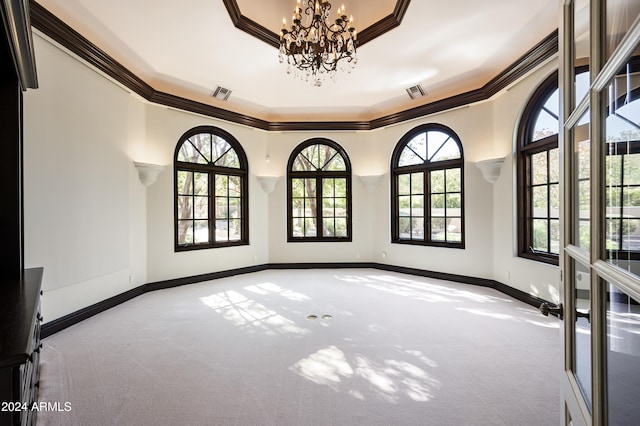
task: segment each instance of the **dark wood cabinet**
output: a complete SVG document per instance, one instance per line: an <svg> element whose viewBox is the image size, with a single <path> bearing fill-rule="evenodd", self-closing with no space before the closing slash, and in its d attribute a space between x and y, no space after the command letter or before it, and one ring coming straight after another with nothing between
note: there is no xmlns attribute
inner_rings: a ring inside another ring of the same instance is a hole
<svg viewBox="0 0 640 426"><path fill-rule="evenodd" d="M37 394L39 382L39 363L42 346L40 339L40 328L42 320L40 309L41 284L43 268L34 268L24 270L24 277L20 285L6 286L0 293L0 425L35 425L37 410L32 408L37 401Z"/></svg>

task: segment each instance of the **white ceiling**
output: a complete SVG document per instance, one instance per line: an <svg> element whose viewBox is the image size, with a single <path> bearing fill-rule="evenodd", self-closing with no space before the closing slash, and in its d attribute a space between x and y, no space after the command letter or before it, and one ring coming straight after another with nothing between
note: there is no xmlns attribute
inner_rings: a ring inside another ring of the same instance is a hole
<svg viewBox="0 0 640 426"><path fill-rule="evenodd" d="M157 90L270 121L369 120L478 88L485 84L558 27L559 5L558 0L485 0L411 1L400 26L358 48L358 64L353 72L338 75L337 82L327 81L320 87L293 78L279 62L277 49L239 29L235 28L222 0L136 0L118 1L90 0L37 0L40 4L114 58ZM284 16L290 21L296 0L237 0L243 15L278 33ZM348 14L352 14L358 31L391 12L396 4L396 0L343 0ZM429 95L414 101L410 99L404 89L419 83ZM233 91L226 103L212 98L210 94L218 84Z"/></svg>

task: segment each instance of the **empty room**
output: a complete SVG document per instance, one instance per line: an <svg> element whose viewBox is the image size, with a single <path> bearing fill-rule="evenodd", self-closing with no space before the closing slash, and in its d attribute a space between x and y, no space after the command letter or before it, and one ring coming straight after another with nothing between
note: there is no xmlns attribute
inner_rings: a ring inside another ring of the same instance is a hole
<svg viewBox="0 0 640 426"><path fill-rule="evenodd" d="M634 425L640 412L640 223L640 4L637 0L377 1L214 0L105 2L98 0L2 0L3 42L0 51L2 234L4 238L0 319L0 425Z"/></svg>

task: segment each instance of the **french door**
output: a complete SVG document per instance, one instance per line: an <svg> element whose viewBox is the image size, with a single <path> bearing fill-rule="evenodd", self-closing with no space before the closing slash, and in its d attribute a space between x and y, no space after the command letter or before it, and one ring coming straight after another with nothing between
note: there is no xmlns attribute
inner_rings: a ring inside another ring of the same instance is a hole
<svg viewBox="0 0 640 426"><path fill-rule="evenodd" d="M562 338L564 353L561 387L564 410L562 425L631 425L640 423L640 0L560 0L562 5L560 29L560 107L563 125L560 134L560 145L563 158L561 290L564 316ZM589 87L580 87L574 83L576 67L589 66Z"/></svg>

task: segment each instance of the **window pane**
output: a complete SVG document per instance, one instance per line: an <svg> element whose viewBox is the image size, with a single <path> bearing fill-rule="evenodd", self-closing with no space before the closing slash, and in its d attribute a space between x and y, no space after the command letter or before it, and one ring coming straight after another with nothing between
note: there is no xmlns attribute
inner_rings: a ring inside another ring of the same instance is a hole
<svg viewBox="0 0 640 426"><path fill-rule="evenodd" d="M304 195L304 179L292 179L292 196L295 197L303 197Z"/></svg>
<svg viewBox="0 0 640 426"><path fill-rule="evenodd" d="M182 145L179 151L178 156L178 161L200 164L207 164L207 160L189 141L185 141Z"/></svg>
<svg viewBox="0 0 640 426"><path fill-rule="evenodd" d="M560 197L559 192L559 184L554 184L549 186L550 204L550 210L549 215L553 218L558 218L559 216Z"/></svg>
<svg viewBox="0 0 640 426"><path fill-rule="evenodd" d="M227 219L229 216L229 212L228 199L225 197L216 197L216 218L219 219Z"/></svg>
<svg viewBox="0 0 640 426"><path fill-rule="evenodd" d="M553 135L557 135L559 130L559 124L558 117L557 113L553 114L543 109L540 112L538 116L533 130L532 141L540 140ZM558 101L558 90L553 94L556 104ZM557 111L557 105L556 108Z"/></svg>
<svg viewBox="0 0 640 426"><path fill-rule="evenodd" d="M427 152L428 150L427 158L431 161L438 161L434 158L440 155L439 151L441 151L446 143L450 140L450 136L446 133L439 131L432 130L427 132Z"/></svg>
<svg viewBox="0 0 640 426"><path fill-rule="evenodd" d="M461 168L456 168L454 169L446 169L446 188L448 192L461 192Z"/></svg>
<svg viewBox="0 0 640 426"><path fill-rule="evenodd" d="M431 239L434 241L445 241L446 236L445 231L445 218L433 218L432 216L431 223Z"/></svg>
<svg viewBox="0 0 640 426"><path fill-rule="evenodd" d="M546 151L531 155L531 177L533 185L547 183L548 179L547 158L547 152Z"/></svg>
<svg viewBox="0 0 640 426"><path fill-rule="evenodd" d="M548 231L548 221L546 220L535 219L533 222L533 249L539 251L545 252L549 252L549 244L548 240L549 236Z"/></svg>
<svg viewBox="0 0 640 426"><path fill-rule="evenodd" d="M194 239L193 232L193 220L178 220L178 244L182 245L189 244L193 243Z"/></svg>
<svg viewBox="0 0 640 426"><path fill-rule="evenodd" d="M241 199L239 198L229 198L228 203L229 201L229 217L235 219L240 218L242 217L241 206Z"/></svg>
<svg viewBox="0 0 640 426"><path fill-rule="evenodd" d="M591 207L590 202L590 134L589 136L590 126L588 119L584 123L579 125L573 129L573 146L575 162L577 169L576 173L577 179L578 192L574 196L574 202L577 206L579 217L577 233L573 238L573 242L581 248L585 250L590 250L590 228L589 223ZM589 112L588 110L585 115L588 116Z"/></svg>
<svg viewBox="0 0 640 426"><path fill-rule="evenodd" d="M177 186L178 194L185 195L193 195L193 172L182 171L178 171L177 176Z"/></svg>
<svg viewBox="0 0 640 426"><path fill-rule="evenodd" d="M559 254L560 250L560 229L559 220L550 220L550 247L549 252L555 254Z"/></svg>
<svg viewBox="0 0 640 426"><path fill-rule="evenodd" d="M446 240L450 242L460 242L462 235L462 222L460 218L452 218L447 220L446 236Z"/></svg>
<svg viewBox="0 0 640 426"><path fill-rule="evenodd" d="M195 202L194 219L209 219L209 198L207 197L197 196L199 197L194 197Z"/></svg>
<svg viewBox="0 0 640 426"><path fill-rule="evenodd" d="M345 178L336 178L338 179L334 179L335 183L334 189L336 198L337 197L346 197L347 195L347 179Z"/></svg>
<svg viewBox="0 0 640 426"><path fill-rule="evenodd" d="M194 236L194 243L198 244L199 243L209 243L209 235L208 220L194 220L195 225Z"/></svg>
<svg viewBox="0 0 640 426"><path fill-rule="evenodd" d="M461 216L461 196L458 192L454 194L446 194L446 212L447 216Z"/></svg>
<svg viewBox="0 0 640 426"><path fill-rule="evenodd" d="M324 218L322 222L323 224L323 235L329 237L335 236L335 222L334 218Z"/></svg>
<svg viewBox="0 0 640 426"><path fill-rule="evenodd" d="M206 173L201 173L195 172L197 173L193 173L195 188L195 195L203 195L205 196L209 194L208 185L209 187L208 174Z"/></svg>
<svg viewBox="0 0 640 426"><path fill-rule="evenodd" d="M303 237L304 235L304 219L300 218L295 218L295 216L292 220L292 224L293 234L294 237Z"/></svg>
<svg viewBox="0 0 640 426"><path fill-rule="evenodd" d="M323 200L323 211L322 215L326 218L330 217L334 217L335 210L334 209L334 200L330 198L326 198L324 199Z"/></svg>
<svg viewBox="0 0 640 426"><path fill-rule="evenodd" d="M304 207L304 199L302 198L295 198L293 199L292 200L292 217L303 217Z"/></svg>
<svg viewBox="0 0 640 426"><path fill-rule="evenodd" d="M241 240L241 219L233 219L229 221L229 240L232 241L236 241Z"/></svg>
<svg viewBox="0 0 640 426"><path fill-rule="evenodd" d="M323 169L323 170L328 171L346 171L346 165L343 157L338 153L336 153L336 155L327 163Z"/></svg>
<svg viewBox="0 0 640 426"><path fill-rule="evenodd" d="M239 176L229 176L229 196L234 197L240 197L241 193L241 184L242 178Z"/></svg>
<svg viewBox="0 0 640 426"><path fill-rule="evenodd" d="M424 196L420 195L416 196L411 196L411 215L414 216L423 216L424 214Z"/></svg>
<svg viewBox="0 0 640 426"><path fill-rule="evenodd" d="M178 219L193 219L193 198L189 196L178 196Z"/></svg>
<svg viewBox="0 0 640 426"><path fill-rule="evenodd" d="M455 159L460 158L460 152L458 144L451 138L447 138L449 139L441 146L439 148L430 159L431 162L443 161L451 159ZM429 147L430 151L432 146L430 142Z"/></svg>
<svg viewBox="0 0 640 426"><path fill-rule="evenodd" d="M623 178L626 185L636 185L640 184L640 154L629 154L625 155L624 170L624 174ZM640 141L640 131L638 131L637 137Z"/></svg>
<svg viewBox="0 0 640 426"><path fill-rule="evenodd" d="M402 174L398 176L398 194L401 195L406 195L410 194L411 184L411 175L409 174Z"/></svg>
<svg viewBox="0 0 640 426"><path fill-rule="evenodd" d="M211 135L207 133L203 133L192 136L188 140L202 156L202 161L198 161L205 164L211 161Z"/></svg>
<svg viewBox="0 0 640 426"><path fill-rule="evenodd" d="M348 236L347 229L347 219L345 218L336 218L335 221L335 236L340 237L346 237Z"/></svg>
<svg viewBox="0 0 640 426"><path fill-rule="evenodd" d="M335 209L335 213L336 217L346 217L347 215L347 199L345 198L335 198L334 201Z"/></svg>
<svg viewBox="0 0 640 426"><path fill-rule="evenodd" d="M407 147L401 153L398 163L399 167L411 165L424 164L424 159L417 155L414 151Z"/></svg>
<svg viewBox="0 0 640 426"><path fill-rule="evenodd" d="M422 172L418 173L412 173L411 176L411 193L415 195L418 194L424 194L424 174L425 173Z"/></svg>
<svg viewBox="0 0 640 426"><path fill-rule="evenodd" d="M334 195L334 179L330 179L326 178L322 179L323 187L322 196L325 197L333 197Z"/></svg>
<svg viewBox="0 0 640 426"><path fill-rule="evenodd" d="M228 196L229 176L225 175L217 175L216 173L215 178L215 195L218 196Z"/></svg>
<svg viewBox="0 0 640 426"><path fill-rule="evenodd" d="M294 161L292 168L293 171L309 171L316 170L316 169L306 157L302 154L299 154Z"/></svg>
<svg viewBox="0 0 640 426"><path fill-rule="evenodd" d="M239 159L235 151L231 149L214 163L216 166L232 168L240 168L240 164Z"/></svg>
<svg viewBox="0 0 640 426"><path fill-rule="evenodd" d="M409 216L410 214L411 201L411 197L409 196L400 196L398 198L400 213L401 216Z"/></svg>
<svg viewBox="0 0 640 426"><path fill-rule="evenodd" d="M306 218L304 222L305 226L305 230L304 230L306 238L307 237L313 237L317 236L317 232L316 223L315 219Z"/></svg>
<svg viewBox="0 0 640 426"><path fill-rule="evenodd" d="M548 217L548 191L547 186L541 186L532 188L533 200L533 217L541 218L544 217Z"/></svg>
<svg viewBox="0 0 640 426"><path fill-rule="evenodd" d="M312 178L308 179L303 179L305 197L315 197L316 195L316 180Z"/></svg>
<svg viewBox="0 0 640 426"><path fill-rule="evenodd" d="M427 147L426 143L427 137L426 133L420 133L414 137L407 143L407 147L416 155L417 155L419 160L418 163L410 163L413 164L419 164L424 162L427 158Z"/></svg>
<svg viewBox="0 0 640 426"><path fill-rule="evenodd" d="M441 194L436 195L431 195L431 212L432 216L445 216L445 196Z"/></svg>
<svg viewBox="0 0 640 426"><path fill-rule="evenodd" d="M221 219L216 220L215 229L215 241L229 241L229 221L226 219Z"/></svg>
<svg viewBox="0 0 640 426"><path fill-rule="evenodd" d="M402 239L409 239L411 235L411 219L407 217L400 217L399 220L399 238Z"/></svg>
<svg viewBox="0 0 640 426"><path fill-rule="evenodd" d="M559 182L559 148L554 148L549 151L549 176L548 181L551 183L555 182Z"/></svg>
<svg viewBox="0 0 640 426"><path fill-rule="evenodd" d="M431 184L431 193L440 193L444 192L445 187L444 186L444 178L445 170L438 170L430 172Z"/></svg>
<svg viewBox="0 0 640 426"><path fill-rule="evenodd" d="M411 237L412 239L416 239L423 240L424 238L424 217L414 217L411 222Z"/></svg>
<svg viewBox="0 0 640 426"><path fill-rule="evenodd" d="M636 300L614 286L609 284L607 288L608 292L606 317L607 321L607 372L606 376L608 380L608 409L609 425L627 425L636 424L640 414L640 404L637 404L634 397L640 393L640 303Z"/></svg>

